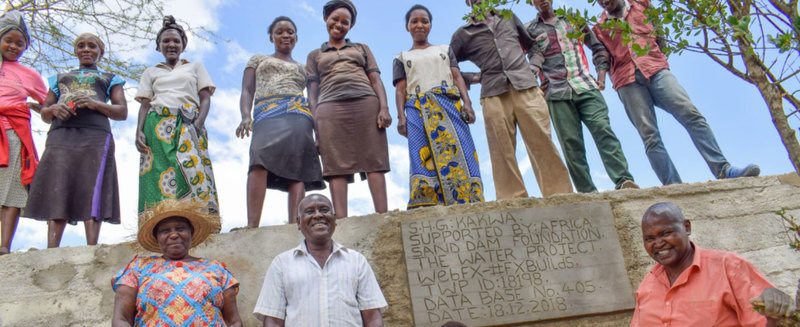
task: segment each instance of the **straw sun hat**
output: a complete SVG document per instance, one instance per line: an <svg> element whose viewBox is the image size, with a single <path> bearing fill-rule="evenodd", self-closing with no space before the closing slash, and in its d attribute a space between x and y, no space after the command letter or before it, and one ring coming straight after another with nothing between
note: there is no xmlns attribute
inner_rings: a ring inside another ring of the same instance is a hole
<svg viewBox="0 0 800 327"><path fill-rule="evenodd" d="M188 220L193 228L192 241L191 246L192 248L204 242L212 233L218 233L221 229L220 217L216 214L209 213L207 206L201 202L170 200L165 200L139 215L139 227L137 239L139 244L148 251L160 253L161 251L156 238L154 235L154 230L158 223L168 218L175 217L182 217Z"/></svg>

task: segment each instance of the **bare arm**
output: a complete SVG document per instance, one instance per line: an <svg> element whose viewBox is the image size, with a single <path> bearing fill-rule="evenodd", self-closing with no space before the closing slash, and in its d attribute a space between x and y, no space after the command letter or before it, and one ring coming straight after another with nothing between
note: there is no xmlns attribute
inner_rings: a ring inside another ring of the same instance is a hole
<svg viewBox="0 0 800 327"><path fill-rule="evenodd" d="M204 124L207 117L209 113L210 107L210 100L212 93L209 88L205 88L197 92L200 100L199 107L199 113L197 117L194 122L195 128L200 132L205 129Z"/></svg>
<svg viewBox="0 0 800 327"><path fill-rule="evenodd" d="M397 112L398 121L397 128L399 134L403 136L407 136L407 132L406 117L404 112L405 100L407 96L406 85L407 87L407 81L404 79L396 81L398 82L395 85L395 96Z"/></svg>
<svg viewBox="0 0 800 327"><path fill-rule="evenodd" d="M141 153L145 153L148 151L148 147L143 129L147 114L151 106L150 99L140 99L141 104L138 115L136 134L136 144L137 150Z"/></svg>
<svg viewBox="0 0 800 327"><path fill-rule="evenodd" d="M282 319L276 318L274 317L266 316L263 322L263 327L284 327L286 322Z"/></svg>
<svg viewBox="0 0 800 327"><path fill-rule="evenodd" d="M364 327L382 327L384 326L381 313L379 309L370 309L366 310L361 310L361 314Z"/></svg>
<svg viewBox="0 0 800 327"><path fill-rule="evenodd" d="M451 67L451 73L454 79L456 86L460 93L463 104L462 111L466 114L466 118L465 122L468 124L471 124L475 122L475 114L469 97L468 90L467 86L464 80L458 67Z"/></svg>
<svg viewBox="0 0 800 327"><path fill-rule="evenodd" d="M377 122L378 128L388 128L391 124L391 117L388 108L386 92L383 84L380 78L380 74L377 72L371 72L367 74L370 81L370 83L378 98L380 107L377 118Z"/></svg>
<svg viewBox="0 0 800 327"><path fill-rule="evenodd" d="M244 138L245 136L249 136L252 129L252 119L251 114L255 88L255 68L246 68L243 74L240 101L240 109L242 121L236 131L237 137Z"/></svg>
<svg viewBox="0 0 800 327"><path fill-rule="evenodd" d="M223 292L224 302L222 310L223 319L228 327L242 327L242 322L238 310L236 299L237 290L236 287L231 287Z"/></svg>
<svg viewBox="0 0 800 327"><path fill-rule="evenodd" d="M115 297L112 321L112 327L129 327L133 325L136 312L135 302L136 300L136 289L129 286L121 285L117 289Z"/></svg>

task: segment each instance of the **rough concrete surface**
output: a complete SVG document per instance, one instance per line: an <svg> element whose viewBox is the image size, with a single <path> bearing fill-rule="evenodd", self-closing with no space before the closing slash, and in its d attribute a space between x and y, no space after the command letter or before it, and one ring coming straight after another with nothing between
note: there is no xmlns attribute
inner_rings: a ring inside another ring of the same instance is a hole
<svg viewBox="0 0 800 327"><path fill-rule="evenodd" d="M390 306L384 314L386 326L413 326L400 227L400 222L468 212L483 212L504 209L541 207L590 201L607 201L611 203L627 270L634 290L653 263L643 249L639 222L645 209L657 201L672 201L677 203L693 223L692 240L700 246L735 251L754 263L764 275L779 288L794 295L800 273L800 255L789 248L784 226L774 211L783 208L800 219L800 181L795 174L666 186L639 190L624 190L590 194L557 195L546 199L524 199L458 206L425 208L411 211L393 211L386 214L347 218L339 223L334 238L344 245L361 251L370 261ZM114 295L110 286L110 278L129 262L136 252L129 243L88 247L75 247L10 254L0 257L0 325L6 326L110 326ZM213 241L193 250L192 255L225 261L241 284L238 305L246 326L259 326L252 313L268 265L276 255L297 245L302 237L294 224L231 232L215 236ZM562 319L540 323L535 326L626 326L632 313L628 311L609 314Z"/></svg>

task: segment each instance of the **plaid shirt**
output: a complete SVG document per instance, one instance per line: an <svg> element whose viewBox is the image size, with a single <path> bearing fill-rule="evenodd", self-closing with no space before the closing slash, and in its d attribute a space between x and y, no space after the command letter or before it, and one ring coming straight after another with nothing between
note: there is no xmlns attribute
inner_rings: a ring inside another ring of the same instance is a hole
<svg viewBox="0 0 800 327"><path fill-rule="evenodd" d="M563 17L557 17L554 22L545 22L538 16L534 20L528 23L526 27L527 32L534 40L533 44L529 50L528 55L531 65L538 67L549 83L546 96L547 100L571 100L573 93L578 94L598 89L597 83L591 75L587 59L583 48L584 44L588 45L592 51L593 63L598 71L608 71L609 55L602 43L598 41L594 34L587 26L584 30L585 36L584 40L570 39L567 35L574 29Z"/></svg>
<svg viewBox="0 0 800 327"><path fill-rule="evenodd" d="M644 77L649 78L661 70L670 68L666 57L660 50L658 37L652 24L648 23L645 11L650 5L650 0L629 0L627 5L628 10L624 11L622 19L628 23L631 29L631 40L642 47L649 47L650 51L646 55L640 56L633 51L631 45L623 41L620 33L603 28L599 26L610 19L621 19L610 17L604 10L601 14L597 24L592 28L596 36L608 50L611 57L611 63L610 73L613 86L617 90L622 87L635 82L635 71L640 70Z"/></svg>

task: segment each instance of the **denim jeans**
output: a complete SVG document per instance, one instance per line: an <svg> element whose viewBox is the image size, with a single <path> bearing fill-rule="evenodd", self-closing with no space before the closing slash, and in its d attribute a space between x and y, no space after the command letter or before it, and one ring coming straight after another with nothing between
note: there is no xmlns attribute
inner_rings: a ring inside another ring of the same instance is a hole
<svg viewBox="0 0 800 327"><path fill-rule="evenodd" d="M659 107L674 116L677 120L688 132L695 146L708 165L715 177L719 177L728 164L713 134L704 117L693 104L684 88L680 85L675 77L667 68L656 73L648 80L640 71L636 70L636 82L624 86L618 89L618 94L629 118L638 131L645 146L646 153L653 169L663 185L681 183L681 179L663 144L658 127L654 106Z"/></svg>

